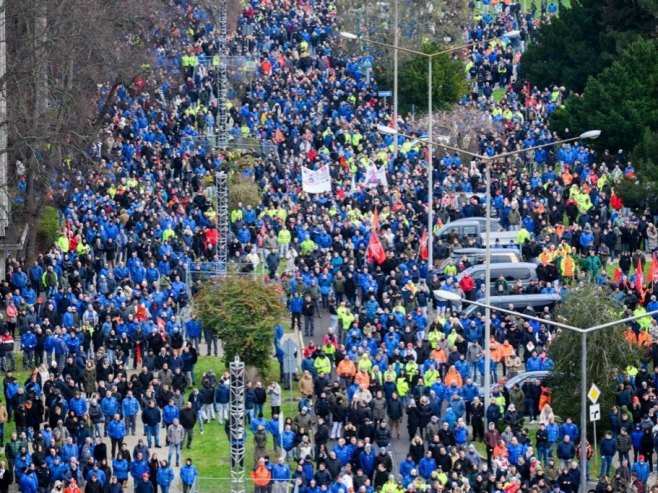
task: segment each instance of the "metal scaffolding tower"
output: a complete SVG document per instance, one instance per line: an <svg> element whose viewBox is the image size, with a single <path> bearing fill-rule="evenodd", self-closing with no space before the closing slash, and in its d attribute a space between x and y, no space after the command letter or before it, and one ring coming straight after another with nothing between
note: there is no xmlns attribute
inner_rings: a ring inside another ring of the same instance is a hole
<svg viewBox="0 0 658 493"><path fill-rule="evenodd" d="M228 78L227 74L228 70L227 61L228 54L227 39L227 18L228 0L220 0L217 27L218 32L217 37L219 61L219 65L217 69L218 110L217 119L217 146L223 149L227 147L230 130L228 124Z"/></svg>
<svg viewBox="0 0 658 493"><path fill-rule="evenodd" d="M226 272L228 259L229 216L229 192L228 175L225 171L220 171L215 174L215 191L216 203L218 240L216 244L216 255L222 272Z"/></svg>
<svg viewBox="0 0 658 493"><path fill-rule="evenodd" d="M244 376L245 366L236 355L235 360L230 363L230 429L231 451L231 493L245 493L245 469L244 465L245 453L245 380Z"/></svg>

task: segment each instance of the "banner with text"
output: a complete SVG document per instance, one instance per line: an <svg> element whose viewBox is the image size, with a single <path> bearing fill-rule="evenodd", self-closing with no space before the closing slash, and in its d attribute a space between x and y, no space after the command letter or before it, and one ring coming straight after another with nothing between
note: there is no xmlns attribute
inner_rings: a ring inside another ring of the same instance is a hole
<svg viewBox="0 0 658 493"><path fill-rule="evenodd" d="M331 178L328 164L316 170L312 170L302 166L302 183L304 192L313 194L318 193L331 192Z"/></svg>

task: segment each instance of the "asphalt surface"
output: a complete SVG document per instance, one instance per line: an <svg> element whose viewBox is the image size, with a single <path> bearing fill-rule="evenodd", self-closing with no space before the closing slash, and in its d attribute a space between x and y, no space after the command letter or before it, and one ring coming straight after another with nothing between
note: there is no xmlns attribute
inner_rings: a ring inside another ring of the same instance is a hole
<svg viewBox="0 0 658 493"><path fill-rule="evenodd" d="M393 437L390 445L388 449L393 459L395 474L398 474L398 465L405 459L408 452L410 440L408 437L406 421L406 413L400 425L400 439ZM322 317L315 317L315 329L313 337L304 337L302 331L299 335L302 342L302 348L306 347L311 341L317 346L322 346L324 338L331 326L331 319L328 312L321 310ZM336 376L335 367L332 371L334 379ZM332 446L337 441L333 440L329 442Z"/></svg>

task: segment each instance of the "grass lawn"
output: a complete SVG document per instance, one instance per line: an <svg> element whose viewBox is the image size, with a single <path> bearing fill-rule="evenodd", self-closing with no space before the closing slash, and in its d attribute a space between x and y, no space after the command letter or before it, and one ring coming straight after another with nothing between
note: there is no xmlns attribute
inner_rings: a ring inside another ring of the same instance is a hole
<svg viewBox="0 0 658 493"><path fill-rule="evenodd" d="M199 491L230 491L230 447L224 427L215 422L204 425L204 435L199 435L197 426L191 450L184 450L184 456L192 458L202 478L199 482ZM220 358L201 356L194 372L199 385L202 374L211 369L218 375L225 371L223 360ZM296 398L298 397L296 387L294 391L284 391L282 410L284 416L293 416L297 414ZM253 435L249 432L245 450L245 466L247 479L249 479L249 472L253 466ZM274 359L265 378L262 382L264 387L275 380L279 381L278 364ZM271 418L269 406L265 405L265 418ZM221 486L216 485L217 481L221 482ZM277 457L273 452L271 458Z"/></svg>

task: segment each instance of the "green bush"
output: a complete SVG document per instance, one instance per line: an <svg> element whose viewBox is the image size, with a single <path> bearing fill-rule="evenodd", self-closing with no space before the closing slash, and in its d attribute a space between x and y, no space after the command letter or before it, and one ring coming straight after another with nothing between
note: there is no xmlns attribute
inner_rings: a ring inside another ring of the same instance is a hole
<svg viewBox="0 0 658 493"><path fill-rule="evenodd" d="M59 235L59 222L57 209L51 206L45 206L41 212L37 228L38 241L43 244L48 248L56 241Z"/></svg>
<svg viewBox="0 0 658 493"><path fill-rule="evenodd" d="M279 323L285 311L279 290L273 285L254 278L231 278L213 280L204 285L194 302L194 311L204 325L215 333L222 342L226 362L232 361L237 354L246 365L254 367L264 374L267 370L271 361L272 346L274 338L274 326Z"/></svg>

